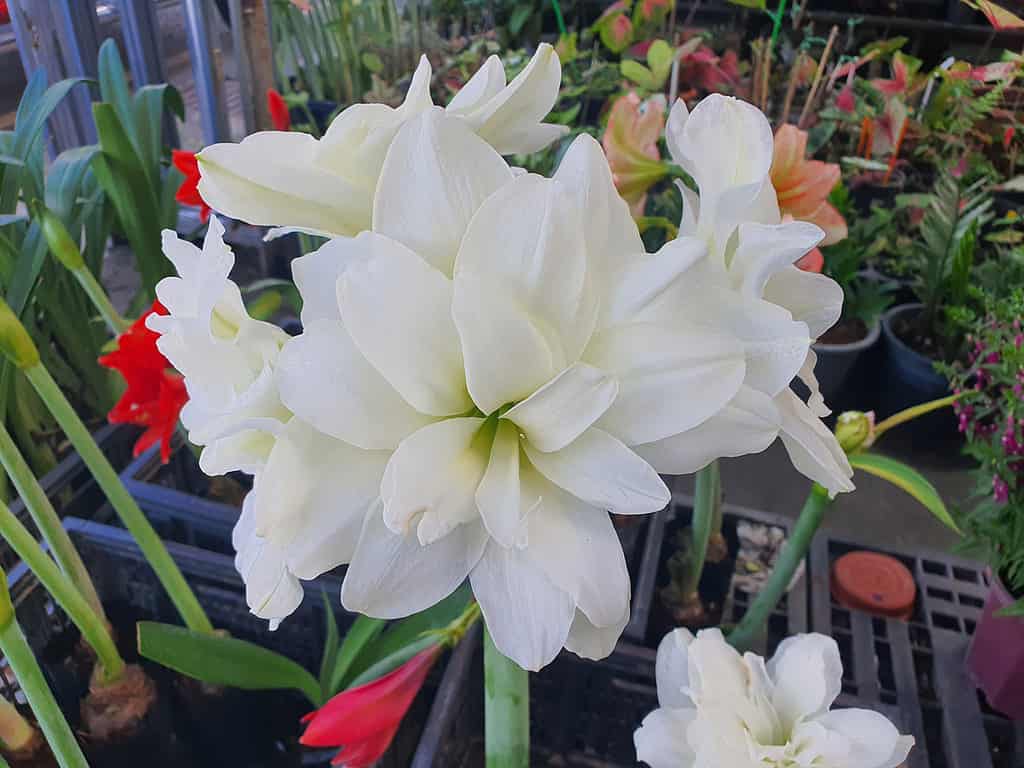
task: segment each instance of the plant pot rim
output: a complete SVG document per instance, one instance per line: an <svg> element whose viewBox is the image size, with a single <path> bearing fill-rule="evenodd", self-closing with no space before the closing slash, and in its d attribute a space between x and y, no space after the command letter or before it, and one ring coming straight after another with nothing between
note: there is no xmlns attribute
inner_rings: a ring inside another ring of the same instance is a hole
<svg viewBox="0 0 1024 768"><path fill-rule="evenodd" d="M881 333L881 322L877 318L868 328L867 335L856 341L847 343L835 344L816 342L811 347L817 352L833 353L850 352L861 352L873 346L879 340Z"/></svg>
<svg viewBox="0 0 1024 768"><path fill-rule="evenodd" d="M1020 598L1014 596L1009 589L998 572L991 567L987 567L987 571L989 576L990 586L990 590L997 593L999 597L1005 604L1010 605L1018 601ZM1015 618L1024 625L1024 617L1008 617Z"/></svg>

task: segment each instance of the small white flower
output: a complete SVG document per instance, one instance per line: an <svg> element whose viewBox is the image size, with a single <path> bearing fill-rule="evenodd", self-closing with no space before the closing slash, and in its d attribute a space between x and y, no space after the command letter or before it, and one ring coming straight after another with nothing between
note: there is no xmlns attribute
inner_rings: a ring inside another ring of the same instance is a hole
<svg viewBox="0 0 1024 768"><path fill-rule="evenodd" d="M354 104L340 113L319 141L304 133L271 131L255 133L238 144L222 143L205 148L198 156L201 173L199 191L204 201L218 212L256 225L279 225L329 236L356 234L370 227L375 188L387 151L401 125L432 107L430 91L431 67L425 55L414 73L404 104L395 109L383 104ZM492 55L452 100L447 110L504 155L537 151L566 133L567 127L541 123L557 101L561 70L558 56L549 44L541 44L528 66L508 85L500 58Z"/></svg>
<svg viewBox="0 0 1024 768"><path fill-rule="evenodd" d="M781 437L795 467L833 493L853 490L851 469L845 455L820 418L828 413L814 377L812 342L838 320L844 294L830 277L803 272L792 264L820 241L824 233L813 224L798 222L782 223L769 174L773 149L772 133L767 120L757 108L731 97L712 95L703 100L690 115L680 100L671 111L666 140L674 159L694 178L700 195L681 185L685 205L679 238L662 250L689 253L691 258L663 259L660 254L626 264L621 284L644 286L643 292L625 293L621 311L665 324L685 322L728 332L740 340L745 351L746 371L740 389L727 407L691 430L635 448L661 473L678 474L694 472L716 458L760 452ZM790 383L799 376L812 391L807 405L790 390Z"/></svg>
<svg viewBox="0 0 1024 768"><path fill-rule="evenodd" d="M634 736L638 759L655 768L792 768L799 765L817 768L895 768L903 763L914 743L913 737L900 735L894 725L882 715L866 709L830 709L841 690L842 663L835 640L820 634L797 635L783 641L770 661L750 653L742 656L727 643L719 629L702 630L695 638L687 629L677 629L663 638L657 653L656 676L660 708L648 714Z"/></svg>

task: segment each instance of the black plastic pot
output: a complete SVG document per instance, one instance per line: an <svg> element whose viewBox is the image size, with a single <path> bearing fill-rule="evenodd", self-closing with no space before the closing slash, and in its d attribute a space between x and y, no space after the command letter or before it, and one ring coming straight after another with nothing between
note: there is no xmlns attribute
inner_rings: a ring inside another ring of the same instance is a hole
<svg viewBox="0 0 1024 768"><path fill-rule="evenodd" d="M172 707L177 742L191 759L179 763L199 768L325 766L336 750L312 752L296 748L300 717L311 708L305 700L287 692L224 691L222 703L205 697L199 704L187 681L160 667L143 663ZM342 634L356 617L340 608L340 579L332 575L304 584L305 598L297 610L272 633L266 621L251 615L245 601L243 584L230 557L170 542L167 549L185 575L215 627L288 656L316 674L319 668L326 618L324 596L333 609ZM134 622L149 620L179 623L178 616L131 536L122 529L69 517L64 524L94 579L127 660L134 660ZM80 656L76 655L77 632L23 564L10 571L8 581L20 622L73 727L78 722L78 702L83 693ZM443 669L438 666L413 705L381 767L406 768L415 749ZM13 701L17 695L6 678L0 678L4 695ZM92 768L107 768L99 762Z"/></svg>
<svg viewBox="0 0 1024 768"><path fill-rule="evenodd" d="M626 627L623 638L652 650L674 626L671 617L662 604L661 590L670 580L667 561L677 549L677 533L688 525L692 516L693 498L677 493L668 508L652 516L643 547L638 573L634 579L630 621ZM729 554L721 563L705 565L699 588L700 595L705 604L715 604L720 608L722 623L735 623L742 617L753 596L737 586L733 578L738 543L737 528L740 521L782 529L787 535L793 520L736 505L724 504L722 532L728 545ZM786 636L807 630L807 582L804 574L800 573L769 619L766 636L758 639L754 649L758 653L771 653Z"/></svg>
<svg viewBox="0 0 1024 768"><path fill-rule="evenodd" d="M823 396L827 404L835 410L840 404L861 399L862 393L852 391L850 386L852 375L859 361L877 347L881 337L881 324L877 320L869 329L865 337L855 342L840 344L814 343L813 349L817 357L815 372Z"/></svg>
<svg viewBox="0 0 1024 768"><path fill-rule="evenodd" d="M104 496L76 450L72 451L49 472L39 479L40 485L61 517L72 516L83 518L92 517L95 510L101 506ZM137 428L124 425L105 425L92 434L94 439L115 468L123 467L131 458L133 444L138 435ZM9 505L12 513L39 539L38 532L30 515L20 499L14 499ZM4 540L0 540L0 566L8 570L18 562L18 557Z"/></svg>

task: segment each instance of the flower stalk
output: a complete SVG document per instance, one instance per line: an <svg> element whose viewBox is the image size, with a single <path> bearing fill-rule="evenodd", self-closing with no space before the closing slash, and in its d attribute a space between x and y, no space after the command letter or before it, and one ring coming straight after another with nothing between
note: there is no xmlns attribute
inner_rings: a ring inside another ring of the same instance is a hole
<svg viewBox="0 0 1024 768"><path fill-rule="evenodd" d="M831 501L825 488L815 483L767 581L753 601L739 623L728 636L729 643L739 651L751 650L755 641L763 632L768 618L788 588L794 574L806 555L814 535L820 526Z"/></svg>
<svg viewBox="0 0 1024 768"><path fill-rule="evenodd" d="M22 689L59 765L63 768L88 768L88 763L73 733L47 684L43 674L15 618L14 610L7 584L7 574L0 568L0 647Z"/></svg>
<svg viewBox="0 0 1024 768"><path fill-rule="evenodd" d="M108 460L99 447L50 374L40 362L22 369L24 373L85 463L122 521L135 540L189 629L200 632L213 632L213 626L160 538L133 498L128 492Z"/></svg>
<svg viewBox="0 0 1024 768"><path fill-rule="evenodd" d="M485 714L485 748L487 768L528 768L530 736L529 721L529 673L506 657L496 648L489 632L485 626L484 637Z"/></svg>
<svg viewBox="0 0 1024 768"><path fill-rule="evenodd" d="M696 473L695 499L691 527L693 547L686 578L682 585L682 595L687 598L697 592L707 553L708 546L713 534L720 532L721 524L721 486L719 464L717 459Z"/></svg>
<svg viewBox="0 0 1024 768"><path fill-rule="evenodd" d="M33 536L9 509L6 504L0 504L0 534L27 565L45 589L68 615L81 632L83 637L95 652L101 668L100 677L105 682L112 682L122 675L125 664L117 649L102 613L97 613L79 590L60 570L56 564L43 550Z"/></svg>

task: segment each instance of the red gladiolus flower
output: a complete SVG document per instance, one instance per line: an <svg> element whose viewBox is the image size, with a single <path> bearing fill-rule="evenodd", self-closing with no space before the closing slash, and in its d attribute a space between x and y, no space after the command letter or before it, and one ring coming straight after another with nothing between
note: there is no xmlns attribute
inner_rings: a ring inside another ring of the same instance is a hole
<svg viewBox="0 0 1024 768"><path fill-rule="evenodd" d="M178 189L175 199L182 204L200 208L200 219L203 223L208 220L211 210L202 198L198 190L198 186L200 179L200 172L195 153L181 150L172 150L172 161L175 167L185 175L185 180Z"/></svg>
<svg viewBox="0 0 1024 768"><path fill-rule="evenodd" d="M127 385L125 392L108 415L109 423L129 423L147 428L134 447L135 457L159 441L161 445L161 456L164 463L170 459L170 442L182 408L188 400L183 378L170 369L170 364L157 348L156 343L159 335L145 327L146 318L152 314L167 315L167 311L158 301L118 337L118 349L99 358L99 364L120 372Z"/></svg>
<svg viewBox="0 0 1024 768"><path fill-rule="evenodd" d="M376 762L386 751L394 737L404 716L421 687L430 669L441 653L443 646L439 643L421 651L393 671L376 680L336 695L321 708L302 719L308 725L300 740L301 744L313 747L343 747L332 760L332 765L348 768L366 768Z"/></svg>
<svg viewBox="0 0 1024 768"><path fill-rule="evenodd" d="M267 89L267 104L272 123L275 129L279 131L286 131L290 130L291 124L289 109L282 95L274 89Z"/></svg>
<svg viewBox="0 0 1024 768"><path fill-rule="evenodd" d="M0 0L0 24L7 24L11 22L10 12L9 11L7 0Z"/></svg>

